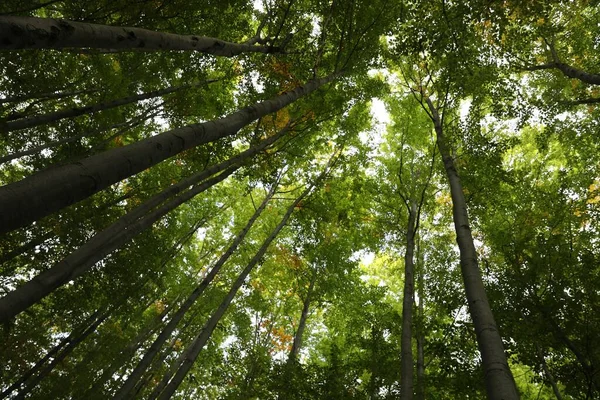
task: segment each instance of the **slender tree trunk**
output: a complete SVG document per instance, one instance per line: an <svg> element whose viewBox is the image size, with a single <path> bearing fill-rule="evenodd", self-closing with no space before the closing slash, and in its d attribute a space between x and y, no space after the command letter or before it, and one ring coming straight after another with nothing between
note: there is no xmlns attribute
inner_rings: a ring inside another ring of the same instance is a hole
<svg viewBox="0 0 600 400"><path fill-rule="evenodd" d="M544 354L540 345L536 342L535 344L538 355L544 373L544 377L550 384L557 400L562 400L562 396L553 375L550 371L547 365Z"/></svg>
<svg viewBox="0 0 600 400"><path fill-rule="evenodd" d="M49 351L28 370L15 382L0 394L0 399L4 399L14 391L18 389L33 376L38 373L46 363L49 360L62 350L66 346L77 336L82 332L84 332L98 320L101 315L100 311L98 310L88 317L83 324L84 329L81 331L81 329L74 330L71 334L62 340Z"/></svg>
<svg viewBox="0 0 600 400"><path fill-rule="evenodd" d="M109 186L146 169L185 150L235 134L240 129L258 118L277 111L333 80L339 74L334 74L329 77L313 80L302 86L271 99L245 108L227 116L213 121L177 128L123 147L112 149L65 166L51 167L15 183L0 187L0 233L7 232L32 222L88 197Z"/></svg>
<svg viewBox="0 0 600 400"><path fill-rule="evenodd" d="M312 273L311 278L307 292L306 296L303 302L303 307L301 313L301 317L299 321L298 327L294 336L292 347L288 359L288 363L293 363L297 361L300 350L302 345L303 337L304 332L306 325L314 288L317 278L317 270L315 269Z"/></svg>
<svg viewBox="0 0 600 400"><path fill-rule="evenodd" d="M418 308L418 320L416 326L417 356L417 370L416 393L416 400L425 400L425 372L424 349L425 336L423 327L424 323L424 289L423 284L424 264L420 245L417 243L418 283L418 296L419 300L417 310Z"/></svg>
<svg viewBox="0 0 600 400"><path fill-rule="evenodd" d="M156 355L175 330L180 322L206 288L212 281L225 263L238 247L263 211L274 194L277 186L274 184L270 191L242 230L235 238L229 247L212 267L210 271L207 275L182 304L155 340L122 386L112 399L117 400L127 398L133 388L138 381L151 364Z"/></svg>
<svg viewBox="0 0 600 400"><path fill-rule="evenodd" d="M25 150L6 155L7 156L0 157L0 164L2 164L19 158L39 153L43 150L56 147L66 143L70 143L82 138L92 136L107 131L115 129L119 129L116 133L110 136L106 141L122 134L152 117L157 115L160 112L155 112L153 113L147 114L137 117L132 120L115 124L106 128L102 128L91 132L83 132L69 137L54 141Z"/></svg>
<svg viewBox="0 0 600 400"><path fill-rule="evenodd" d="M0 299L0 321L8 320L49 294L57 288L83 274L96 263L112 251L118 248L168 212L199 193L219 182L219 177L215 178L181 195L158 209L151 214L147 215L153 209L163 203L172 196L214 174L236 165L253 156L275 142L289 131L290 123L277 134L265 139L255 146L221 163L208 168L193 176L185 179L154 196L93 237L87 242L62 261L6 295ZM227 176L222 174L222 180Z"/></svg>
<svg viewBox="0 0 600 400"><path fill-rule="evenodd" d="M160 400L166 400L170 399L181 383L193 365L199 354L209 339L213 331L230 304L239 289L251 271L262 258L266 252L269 246L285 225L292 214L296 206L308 195L316 183L323 179L331 164L331 159L330 162L314 184L309 186L288 208L281 221L263 243L258 251L238 277L225 298L203 327L200 333L175 362L175 374L173 374L169 371L155 389L151 398L157 398Z"/></svg>
<svg viewBox="0 0 600 400"><path fill-rule="evenodd" d="M49 376L58 363L64 360L77 346L80 343L91 334L96 331L97 327L105 321L113 310L113 308L111 308L98 317L93 323L78 336L74 337L67 341L66 346L56 354L50 362L34 377L30 380L25 381L25 387L13 399L18 400L24 399L39 383L42 380Z"/></svg>
<svg viewBox="0 0 600 400"><path fill-rule="evenodd" d="M0 258L0 264L3 264L13 259L14 258L27 252L42 244L55 234L50 231L38 236L26 243L13 250L1 255Z"/></svg>
<svg viewBox="0 0 600 400"><path fill-rule="evenodd" d="M97 262L126 243L138 234L142 232L165 215L180 205L225 179L240 167L234 166L229 168L216 177L210 179L180 195L155 210L146 216L115 232L113 237L108 236L114 226L120 224L127 216L123 217L110 227L98 234L62 261L32 279L0 299L0 321L5 322L49 294L57 288L68 282L77 278L90 269Z"/></svg>
<svg viewBox="0 0 600 400"><path fill-rule="evenodd" d="M427 104L431 114L437 138L438 146L444 165L449 182L453 208L453 217L460 254L460 262L470 314L474 324L479 350L481 354L487 393L488 398L492 400L511 400L519 398L515 382L509 367L501 338L488 301L478 263L476 251L470 229L466 203L463 192L462 185L447 144L439 114L431 100L427 97Z"/></svg>
<svg viewBox="0 0 600 400"><path fill-rule="evenodd" d="M411 199L409 204L407 204L409 211L408 215L406 247L404 260L405 262L405 269L403 299L402 324L401 351L401 392L400 396L401 400L412 400L414 390L413 373L412 332L412 314L414 299L414 259L415 233L417 213L417 204L415 200Z"/></svg>
<svg viewBox="0 0 600 400"><path fill-rule="evenodd" d="M153 322L143 329L129 345L119 353L116 360L111 363L108 368L104 369L101 375L93 384L79 399L82 400L106 398L103 394L102 389L108 380L112 378L115 373L122 367L122 360L127 360L131 359L143 344L161 324L162 320L169 310L165 309Z"/></svg>
<svg viewBox="0 0 600 400"><path fill-rule="evenodd" d="M163 96L186 89L198 87L218 81L216 80L208 80L200 83L172 86L164 89L148 92L111 101L98 103L93 105L82 107L75 107L46 114L32 116L8 122L0 123L0 133L23 129L56 122L65 119L93 113L118 107L124 105Z"/></svg>
<svg viewBox="0 0 600 400"><path fill-rule="evenodd" d="M276 53L281 49L270 46L257 46L227 42L219 39L201 36L166 33L153 31L141 28L110 26L56 19L8 16L0 16L0 49L44 49L85 48L146 51L157 50L186 50L197 51L218 56L232 57L244 53L252 52L265 53Z"/></svg>
<svg viewBox="0 0 600 400"><path fill-rule="evenodd" d="M14 96L5 97L0 99L0 105L7 103L22 102L30 100L43 100L58 99L62 98L75 96L81 94L87 94L99 91L95 89L91 89L89 90L67 91L61 91L33 94Z"/></svg>

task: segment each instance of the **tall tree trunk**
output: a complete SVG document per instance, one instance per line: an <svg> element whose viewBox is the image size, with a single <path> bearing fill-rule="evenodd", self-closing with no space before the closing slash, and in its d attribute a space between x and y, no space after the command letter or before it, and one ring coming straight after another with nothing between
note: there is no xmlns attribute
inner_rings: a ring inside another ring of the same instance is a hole
<svg viewBox="0 0 600 400"><path fill-rule="evenodd" d="M501 338L488 301L478 263L476 251L471 233L468 217L467 208L460 179L456 169L444 135L441 119L437 109L429 98L426 98L427 105L431 114L437 138L438 147L441 155L449 182L453 208L453 217L460 254L460 263L470 314L474 324L479 350L481 354L487 395L490 400L511 400L519 398L515 382L509 367Z"/></svg>
<svg viewBox="0 0 600 400"><path fill-rule="evenodd" d="M238 247L263 211L272 197L275 193L277 185L273 183L273 186L260 205L239 234L235 238L228 248L213 266L207 275L182 304L149 348L125 382L113 398L114 400L126 398L144 373L151 364L156 355L177 327L180 322L206 288L212 281L225 263Z"/></svg>
<svg viewBox="0 0 600 400"><path fill-rule="evenodd" d="M544 353L540 345L536 342L535 344L538 355L544 373L544 377L550 384L557 400L562 400L562 396L553 375L549 369L546 362Z"/></svg>
<svg viewBox="0 0 600 400"><path fill-rule="evenodd" d="M110 26L56 19L28 17L6 16L0 16L0 49L44 49L85 48L146 51L157 50L192 50L219 56L231 57L248 52L271 53L280 52L279 48L268 46L259 46L233 43L209 37L158 32L140 28Z"/></svg>
<svg viewBox="0 0 600 400"><path fill-rule="evenodd" d="M106 383L122 366L122 360L127 360L131 359L143 344L161 325L162 320L170 309L165 308L161 314L145 328L141 330L131 343L119 353L116 360L113 361L107 368L103 369L102 375L94 381L92 385L78 400L99 399L104 399L105 397L102 391L103 387Z"/></svg>
<svg viewBox="0 0 600 400"><path fill-rule="evenodd" d="M265 139L255 146L221 163L208 168L162 191L139 206L96 235L61 262L48 269L0 299L0 322L11 318L49 294L57 288L83 274L97 262L114 250L118 248L170 211L228 176L233 170L222 174L182 194L149 214L151 210L186 188L203 180L218 172L231 168L239 168L239 163L258 153L287 133L289 124L275 135Z"/></svg>
<svg viewBox="0 0 600 400"><path fill-rule="evenodd" d="M401 351L401 392L400 396L401 400L412 400L414 387L413 378L412 328L412 315L414 299L414 259L415 233L417 213L417 204L415 200L411 199L407 206L409 212L406 235L406 247L404 260L405 264L405 269L403 299L402 324Z"/></svg>
<svg viewBox="0 0 600 400"><path fill-rule="evenodd" d="M306 325L314 288L317 278L317 271L315 268L312 273L307 293L304 299L303 303L303 307L301 313L301 317L299 321L298 327L294 336L292 347L288 359L288 363L293 363L297 361L300 350L302 345L303 337L304 332Z"/></svg>
<svg viewBox="0 0 600 400"><path fill-rule="evenodd" d="M417 244L417 288L419 301L417 307L418 311L416 329L417 355L417 369L416 392L416 400L425 400L425 372L424 349L425 336L423 327L424 323L424 281L423 277L424 271L424 261L423 259L419 240Z"/></svg>
<svg viewBox="0 0 600 400"><path fill-rule="evenodd" d="M72 337L68 340L65 347L53 357L52 361L47 364L36 376L31 379L24 382L25 386L14 398L15 400L19 400L23 399L38 385L40 381L48 377L58 363L64 360L77 346L80 343L91 334L96 331L97 327L106 320L114 308L111 308L103 313L88 327L78 336Z"/></svg>
<svg viewBox="0 0 600 400"><path fill-rule="evenodd" d="M68 282L77 278L90 269L97 262L132 239L138 234L149 228L162 217L180 205L225 179L240 167L234 166L229 168L217 176L210 179L180 195L155 210L146 216L137 220L130 225L115 233L114 237L106 237L106 231L112 231L112 226L103 231L66 258L49 269L43 272L0 299L0 321L5 322L49 294L57 288ZM120 219L113 226L120 223Z"/></svg>
<svg viewBox="0 0 600 400"><path fill-rule="evenodd" d="M28 128L59 121L63 119L77 117L85 114L89 114L118 107L124 105L163 96L186 89L199 87L211 83L218 81L216 80L208 80L206 81L193 84L188 84L161 89L110 101L83 107L75 107L46 114L32 116L12 121L0 123L0 133L3 133Z"/></svg>
<svg viewBox="0 0 600 400"><path fill-rule="evenodd" d="M75 330L62 340L46 353L46 355L40 359L15 382L6 389L0 394L0 399L4 399L14 391L18 389L33 376L38 373L46 363L49 360L62 350L66 346L70 343L82 332L84 332L98 320L102 317L99 309L87 318L82 325L84 329L79 329Z"/></svg>
<svg viewBox="0 0 600 400"><path fill-rule="evenodd" d="M116 133L112 135L103 142L102 143L106 142L115 137L123 134L134 127L139 125L145 121L159 114L161 111L157 111L150 113L145 113L129 121L114 124L108 127L99 129L91 132L84 132L65 138L50 142L25 150L13 153L0 157L0 164L2 164L19 158L39 153L43 150L56 147L66 143L70 143L82 138L93 136L97 134L115 129L119 129ZM90 152L94 151L93 147Z"/></svg>
<svg viewBox="0 0 600 400"><path fill-rule="evenodd" d="M296 207L310 192L317 183L324 178L331 164L331 159L330 162L323 172L312 185L311 184L288 208L280 222L265 240L258 251L238 277L225 298L203 327L200 333L194 340L185 350L175 362L172 374L170 369L157 386L150 398L157 398L160 400L166 400L170 399L181 383L187 374L197 358L199 354L211 336L213 331L225 312L239 289L251 271L262 258L266 252L269 246L285 225Z"/></svg>
<svg viewBox="0 0 600 400"><path fill-rule="evenodd" d="M85 94L97 92L99 90L93 89L88 90L66 91L59 91L43 93L34 93L26 95L8 96L9 97L0 98L0 105L7 103L20 102L31 100L43 100L58 99L62 98L75 96L81 94Z"/></svg>
<svg viewBox="0 0 600 400"><path fill-rule="evenodd" d="M123 147L112 149L65 166L51 167L15 183L0 187L0 233L7 232L32 222L88 197L111 185L146 169L185 150L235 134L240 129L258 118L277 111L333 80L339 74L333 74L328 77L314 80L294 90L245 108L227 116L213 121L177 128Z"/></svg>

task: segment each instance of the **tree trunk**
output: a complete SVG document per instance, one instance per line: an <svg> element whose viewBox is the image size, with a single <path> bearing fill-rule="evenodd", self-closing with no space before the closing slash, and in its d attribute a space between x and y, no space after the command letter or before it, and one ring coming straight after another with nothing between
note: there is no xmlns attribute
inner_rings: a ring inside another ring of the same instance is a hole
<svg viewBox="0 0 600 400"><path fill-rule="evenodd" d="M416 329L417 355L417 369L416 392L416 400L425 400L425 372L424 349L425 336L423 328L424 322L424 289L423 284L424 264L419 240L417 244L418 282L418 296L419 300L417 309L418 311Z"/></svg>
<svg viewBox="0 0 600 400"><path fill-rule="evenodd" d="M75 107L46 114L28 117L8 122L0 123L0 133L4 133L16 130L24 129L55 122L65 119L93 113L118 107L124 105L158 97L163 96L186 89L199 87L216 81L218 80L208 80L200 83L172 86L164 89L148 92L111 101L98 103L90 106L80 107Z"/></svg>
<svg viewBox="0 0 600 400"><path fill-rule="evenodd" d="M0 233L8 232L44 217L69 205L78 202L109 186L148 168L185 150L232 135L251 122L261 117L279 110L333 80L339 74L334 74L329 77L313 80L302 86L273 98L242 109L226 117L212 121L174 129L123 147L112 149L65 166L51 167L15 183L0 187Z"/></svg>
<svg viewBox="0 0 600 400"><path fill-rule="evenodd" d="M75 330L56 345L49 351L47 352L45 356L40 359L15 382L1 393L0 394L1 399L7 398L9 394L18 389L33 376L41 370L45 363L58 353L74 339L78 335L80 330ZM86 319L83 325L85 327L83 331L84 333L88 327L94 324L94 322L98 320L100 316L100 311L96 311Z"/></svg>
<svg viewBox="0 0 600 400"><path fill-rule="evenodd" d="M54 141L25 150L13 153L0 157L0 164L6 163L15 159L39 153L43 150L56 147L66 143L70 143L82 138L92 136L107 131L115 129L120 129L115 133L105 140L106 142L114 137L121 135L136 126L158 114L160 112L154 112L149 114L144 114L129 121L114 124L106 128L102 128L91 132L84 132L65 138ZM90 152L94 151L93 147Z"/></svg>
<svg viewBox="0 0 600 400"><path fill-rule="evenodd" d="M32 279L0 299L0 322L5 322L49 294L55 289L87 272L95 263L126 243L138 234L149 228L155 222L180 205L225 179L240 167L234 166L226 170L219 175L206 181L175 198L146 216L134 222L130 225L115 233L114 237L107 237L107 232L112 232L112 227L120 223L123 218L96 236L62 261Z"/></svg>
<svg viewBox="0 0 600 400"><path fill-rule="evenodd" d="M59 19L7 16L0 16L0 49L48 49L85 48L146 51L159 50L188 50L201 52L218 56L232 57L246 52L271 53L280 52L279 48L268 46L257 46L233 43L214 38L191 35L182 35L152 31L140 28L111 26L78 22Z"/></svg>
<svg viewBox="0 0 600 400"><path fill-rule="evenodd" d="M440 117L438 111L428 97L427 104L430 111L437 137L438 146L444 165L449 182L453 208L453 217L460 254L460 263L470 314L474 324L479 350L481 354L487 393L488 398L492 400L510 400L519 398L515 382L507 362L501 337L488 301L478 263L477 256L469 224L466 202L464 196L461 182L446 142Z"/></svg>
<svg viewBox="0 0 600 400"><path fill-rule="evenodd" d="M316 181L305 190L288 208L285 214L280 222L268 237L267 237L258 251L238 277L225 298L203 327L200 333L178 358L175 364L176 372L173 374L169 371L155 389L150 399L158 398L160 400L165 400L170 399L181 383L193 365L200 352L206 344L217 324L227 309L229 305L251 271L254 267L263 257L271 243L285 225L296 207L310 192L317 182L323 179L329 168L331 161Z"/></svg>
<svg viewBox="0 0 600 400"><path fill-rule="evenodd" d="M524 70L529 71L548 70L553 69L557 69L563 73L566 77L579 80L585 83L596 85L600 85L600 75L596 74L592 74L563 63L559 61L556 61L524 68ZM581 103L575 103L576 104L583 104Z"/></svg>
<svg viewBox="0 0 600 400"><path fill-rule="evenodd" d="M22 102L30 100L43 100L58 99L67 97L71 97L80 94L85 94L97 92L99 90L93 89L87 90L69 91L55 92L51 92L34 94L12 96L0 98L0 105L7 103Z"/></svg>
<svg viewBox="0 0 600 400"><path fill-rule="evenodd" d="M407 206L409 212L408 214L406 250L404 259L405 263L405 269L403 299L402 324L401 351L401 392L400 396L401 400L412 400L413 396L413 365L412 342L412 314L414 299L414 259L415 233L417 213L417 204L415 200L411 199Z"/></svg>
<svg viewBox="0 0 600 400"><path fill-rule="evenodd" d="M186 192L149 214L150 211L184 189L205 179L216 173L238 164L244 160L256 154L286 134L289 128L289 124L275 135L262 141L257 145L219 164L215 165L164 190L139 206L96 235L62 261L6 295L0 299L0 322L8 320L43 298L57 288L83 274L97 262L114 250L118 248L170 211L223 179L233 172L224 173Z"/></svg>
<svg viewBox="0 0 600 400"><path fill-rule="evenodd" d="M562 400L562 396L553 375L550 371L547 365L544 354L540 345L536 342L535 344L538 355L544 374L545 379L549 382L557 399L558 400Z"/></svg>
<svg viewBox="0 0 600 400"><path fill-rule="evenodd" d="M138 381L151 364L156 355L164 344L172 334L180 322L206 288L212 281L225 263L238 247L245 237L255 222L264 210L275 192L277 185L274 184L270 191L242 230L235 238L228 248L213 266L207 275L188 297L172 317L144 355L123 385L112 399L114 400L127 398L133 388Z"/></svg>
<svg viewBox="0 0 600 400"><path fill-rule="evenodd" d="M301 317L299 321L298 327L294 336L292 347L288 359L288 363L292 363L296 362L302 345L303 336L306 325L307 320L313 293L314 287L317 277L317 269L313 270L306 296L303 302L303 307L301 313Z"/></svg>
<svg viewBox="0 0 600 400"><path fill-rule="evenodd" d="M26 386L13 398L17 400L25 399L26 395L30 393L39 383L40 381L48 376L59 362L63 361L75 348L80 343L91 334L96 331L97 327L107 319L113 309L111 308L98 317L93 323L78 336L69 338L65 347L57 354L53 357L52 361L41 370L37 376L30 380L26 381Z"/></svg>
<svg viewBox="0 0 600 400"><path fill-rule="evenodd" d="M165 309L154 321L141 331L127 347L121 351L117 359L110 364L108 368L104 369L101 376L93 382L93 385L79 398L80 400L97 399L105 399L102 389L108 380L112 378L115 373L122 367L122 360L127 360L131 359L143 344L161 324L162 320L169 310L170 309Z"/></svg>

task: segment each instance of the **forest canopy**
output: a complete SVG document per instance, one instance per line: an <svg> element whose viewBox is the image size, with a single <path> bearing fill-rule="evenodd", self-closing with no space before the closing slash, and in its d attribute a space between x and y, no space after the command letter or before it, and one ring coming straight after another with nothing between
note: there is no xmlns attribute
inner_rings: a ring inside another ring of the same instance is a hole
<svg viewBox="0 0 600 400"><path fill-rule="evenodd" d="M0 399L494 399L600 399L600 64L600 5L597 1L303 0L2 0L0 8Z"/></svg>

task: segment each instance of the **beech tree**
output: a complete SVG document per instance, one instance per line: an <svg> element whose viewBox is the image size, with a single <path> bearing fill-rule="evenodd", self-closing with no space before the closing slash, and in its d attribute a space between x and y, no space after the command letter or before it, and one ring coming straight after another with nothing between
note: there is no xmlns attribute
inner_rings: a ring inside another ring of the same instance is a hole
<svg viewBox="0 0 600 400"><path fill-rule="evenodd" d="M598 262L600 183L597 133L598 101L597 6L587 1L473 2L390 1L149 1L6 0L0 4L0 225L0 364L0 398L63 399L129 398L284 399L593 399L600 393Z"/></svg>

